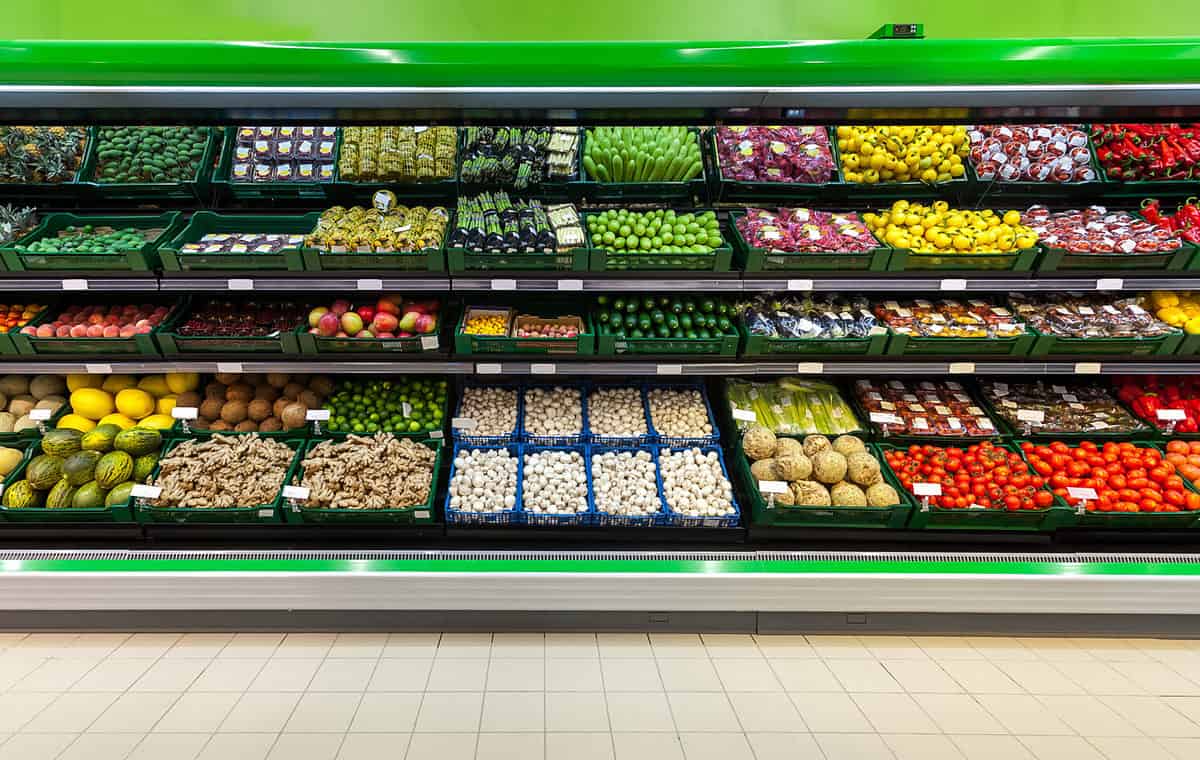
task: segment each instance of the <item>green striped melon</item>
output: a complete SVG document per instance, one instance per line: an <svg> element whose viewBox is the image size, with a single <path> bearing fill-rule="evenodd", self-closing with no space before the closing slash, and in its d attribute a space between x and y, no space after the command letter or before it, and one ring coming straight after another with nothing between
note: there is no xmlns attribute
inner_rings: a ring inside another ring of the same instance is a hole
<svg viewBox="0 0 1200 760"><path fill-rule="evenodd" d="M156 451L162 446L162 436L157 430L146 428L135 427L120 432L114 439L114 448L119 451L125 452L132 456L139 456Z"/></svg>
<svg viewBox="0 0 1200 760"><path fill-rule="evenodd" d="M95 481L98 486L106 490L113 488L121 483L131 479L133 472L133 458L124 451L115 451L103 456L96 465L95 472Z"/></svg>

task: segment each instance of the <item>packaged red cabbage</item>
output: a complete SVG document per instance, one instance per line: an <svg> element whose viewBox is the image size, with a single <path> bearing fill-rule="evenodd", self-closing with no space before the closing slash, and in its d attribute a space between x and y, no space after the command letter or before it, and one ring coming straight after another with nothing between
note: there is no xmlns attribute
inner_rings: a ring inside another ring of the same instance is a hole
<svg viewBox="0 0 1200 760"><path fill-rule="evenodd" d="M855 212L837 213L801 208L781 208L775 211L758 208L747 208L744 215L737 219L737 228L750 247L788 253L831 252L866 252L882 246Z"/></svg>
<svg viewBox="0 0 1200 760"><path fill-rule="evenodd" d="M719 164L723 179L745 182L769 182L811 184L822 184L830 181L833 173L833 160L829 138L825 128L818 126L723 126L715 128L714 135Z"/></svg>

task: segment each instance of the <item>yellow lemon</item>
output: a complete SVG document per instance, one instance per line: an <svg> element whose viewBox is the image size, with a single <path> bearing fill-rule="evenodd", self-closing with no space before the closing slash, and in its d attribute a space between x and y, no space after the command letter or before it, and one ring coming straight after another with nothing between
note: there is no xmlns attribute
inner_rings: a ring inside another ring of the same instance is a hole
<svg viewBox="0 0 1200 760"><path fill-rule="evenodd" d="M122 414L135 420L141 419L154 413L156 407L154 397L144 390L134 388L120 391L117 395L115 401L117 410Z"/></svg>

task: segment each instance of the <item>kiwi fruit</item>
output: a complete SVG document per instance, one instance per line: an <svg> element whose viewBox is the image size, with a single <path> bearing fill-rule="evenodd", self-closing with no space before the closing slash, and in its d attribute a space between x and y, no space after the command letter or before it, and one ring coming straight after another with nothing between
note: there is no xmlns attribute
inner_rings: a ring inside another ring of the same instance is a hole
<svg viewBox="0 0 1200 760"><path fill-rule="evenodd" d="M240 381L242 376L237 373L216 373L214 376L215 380L225 385L232 385Z"/></svg>
<svg viewBox="0 0 1200 760"><path fill-rule="evenodd" d="M310 389L306 389L300 393L297 400L309 408L317 408L321 406L321 397Z"/></svg>
<svg viewBox="0 0 1200 760"><path fill-rule="evenodd" d="M272 404L279 396L279 390L265 383L262 383L255 386L254 394L254 398L266 401Z"/></svg>
<svg viewBox="0 0 1200 760"><path fill-rule="evenodd" d="M283 412L286 408L286 407L292 403L288 398L281 397L275 401L272 408L272 416L279 418L282 418Z"/></svg>
<svg viewBox="0 0 1200 760"><path fill-rule="evenodd" d="M225 399L226 389L226 385L222 383L213 381L206 385L205 390L205 398L215 398L223 400Z"/></svg>
<svg viewBox="0 0 1200 760"><path fill-rule="evenodd" d="M286 373L268 373L266 376L266 380L267 384L277 389L283 389L290 381L290 375Z"/></svg>
<svg viewBox="0 0 1200 760"><path fill-rule="evenodd" d="M187 391L178 395L176 399L176 406L185 408L190 407L199 407L203 400L198 392L192 391Z"/></svg>
<svg viewBox="0 0 1200 760"><path fill-rule="evenodd" d="M303 427L306 424L308 408L303 403L296 402L288 405L284 410L281 420L285 429L291 430Z"/></svg>
<svg viewBox="0 0 1200 760"><path fill-rule="evenodd" d="M208 429L212 431L220 432L225 431L231 431L234 427L223 420L218 419L211 424Z"/></svg>
<svg viewBox="0 0 1200 760"><path fill-rule="evenodd" d="M254 397L254 392L253 387L247 384L239 382L228 386L226 393L226 399L229 401L237 401L250 402Z"/></svg>
<svg viewBox="0 0 1200 760"><path fill-rule="evenodd" d="M334 381L327 376L321 375L316 375L309 381L308 386L315 393L322 398L326 398L333 394L335 386Z"/></svg>

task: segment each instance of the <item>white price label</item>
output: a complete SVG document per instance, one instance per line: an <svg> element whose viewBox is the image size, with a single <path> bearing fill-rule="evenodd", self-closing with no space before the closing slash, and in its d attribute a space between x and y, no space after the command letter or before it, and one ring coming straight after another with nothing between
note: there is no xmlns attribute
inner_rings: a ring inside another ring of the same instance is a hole
<svg viewBox="0 0 1200 760"><path fill-rule="evenodd" d="M682 365L678 364L659 364L656 368L656 374L661 375L682 375Z"/></svg>
<svg viewBox="0 0 1200 760"><path fill-rule="evenodd" d="M557 369L555 364L551 363L532 363L530 366L530 373L534 375L551 375L556 374Z"/></svg>
<svg viewBox="0 0 1200 760"><path fill-rule="evenodd" d="M885 335L889 332L886 327L881 325L874 325L868 330L868 335L873 337L881 335Z"/></svg>
<svg viewBox="0 0 1200 760"><path fill-rule="evenodd" d="M869 417L871 422L882 424L900 424L901 420L899 417L893 414L882 412L870 412Z"/></svg>
<svg viewBox="0 0 1200 760"><path fill-rule="evenodd" d="M1096 290L1101 291L1119 291L1124 289L1124 282L1122 278L1099 278L1096 283Z"/></svg>
<svg viewBox="0 0 1200 760"><path fill-rule="evenodd" d="M85 364L85 371L89 374L112 374L112 368L110 364Z"/></svg>
<svg viewBox="0 0 1200 760"><path fill-rule="evenodd" d="M823 374L824 370L824 365L820 362L806 362L797 364L797 373L802 375L807 374Z"/></svg>
<svg viewBox="0 0 1200 760"><path fill-rule="evenodd" d="M431 513L427 510L415 510L414 513L414 518L423 520L431 518Z"/></svg>
<svg viewBox="0 0 1200 760"><path fill-rule="evenodd" d="M364 279L357 279L357 289L361 291L381 291L383 288L383 280L381 279L364 278Z"/></svg>
<svg viewBox="0 0 1200 760"><path fill-rule="evenodd" d="M427 335L420 338L422 350L435 350L439 348L440 344L439 337L435 335Z"/></svg>
<svg viewBox="0 0 1200 760"><path fill-rule="evenodd" d="M29 412L30 419L34 421L45 421L50 419L52 415L52 410L47 408L40 409L34 409Z"/></svg>
<svg viewBox="0 0 1200 760"><path fill-rule="evenodd" d="M942 487L940 483L933 483L919 482L913 483L912 488L914 494L918 496L927 497L942 496Z"/></svg>
<svg viewBox="0 0 1200 760"><path fill-rule="evenodd" d="M402 404L402 415L405 419L411 417L412 406L409 402L405 401Z"/></svg>
<svg viewBox="0 0 1200 760"><path fill-rule="evenodd" d="M331 411L328 409L311 409L306 412L306 420L311 421L328 421L331 417Z"/></svg>
<svg viewBox="0 0 1200 760"><path fill-rule="evenodd" d="M257 514L259 518L270 518L274 517L275 513L274 508L265 508L258 510Z"/></svg>
<svg viewBox="0 0 1200 760"><path fill-rule="evenodd" d="M1095 362L1079 362L1074 365L1074 374L1086 374L1090 375L1095 374L1100 374L1102 369L1101 363Z"/></svg>
<svg viewBox="0 0 1200 760"><path fill-rule="evenodd" d="M974 374L976 370L976 365L972 362L953 362L949 364L948 370L949 374Z"/></svg>
<svg viewBox="0 0 1200 760"><path fill-rule="evenodd" d="M465 430L473 430L477 428L477 422L474 418L454 417L451 421L451 425L452 429Z"/></svg>
<svg viewBox="0 0 1200 760"><path fill-rule="evenodd" d="M173 407L171 414L174 419L188 420L197 419L198 417L198 408L194 407Z"/></svg>
<svg viewBox="0 0 1200 760"><path fill-rule="evenodd" d="M242 374L243 372L243 365L239 362L217 362L217 373Z"/></svg>
<svg viewBox="0 0 1200 760"><path fill-rule="evenodd" d="M582 291L584 288L583 280L579 279L565 279L558 281L557 289L560 291Z"/></svg>
<svg viewBox="0 0 1200 760"><path fill-rule="evenodd" d="M1075 499L1086 501L1094 501L1098 499L1098 495L1094 488L1068 487L1067 490L1069 496Z"/></svg>
<svg viewBox="0 0 1200 760"><path fill-rule="evenodd" d="M65 291L85 291L89 289L88 279L64 279L62 282L62 289Z"/></svg>
<svg viewBox="0 0 1200 760"><path fill-rule="evenodd" d="M254 289L254 281L251 279L237 278L238 279L232 278L227 281L227 288L231 291L249 291Z"/></svg>
<svg viewBox="0 0 1200 760"><path fill-rule="evenodd" d="M789 279L785 288L789 291L809 291L813 290L814 284L813 280L809 279Z"/></svg>
<svg viewBox="0 0 1200 760"><path fill-rule="evenodd" d="M443 439L444 435L442 430L433 430L428 433L429 438L439 440Z"/></svg>
<svg viewBox="0 0 1200 760"><path fill-rule="evenodd" d="M757 421L757 417L754 411L742 409L734 407L732 410L733 419L738 421L755 422Z"/></svg>
<svg viewBox="0 0 1200 760"><path fill-rule="evenodd" d="M517 286L517 281L514 279L491 279L491 289L495 291L509 291L516 290Z"/></svg>
<svg viewBox="0 0 1200 760"><path fill-rule="evenodd" d="M967 288L967 280L960 278L952 278L950 279L942 279L940 283L940 291L965 291Z"/></svg>
<svg viewBox="0 0 1200 760"><path fill-rule="evenodd" d="M130 495L139 498L158 498L161 494L162 488L157 486L142 484L135 484L130 491Z"/></svg>
<svg viewBox="0 0 1200 760"><path fill-rule="evenodd" d="M303 500L308 498L311 490L307 487L290 485L285 485L282 490L283 498Z"/></svg>
<svg viewBox="0 0 1200 760"><path fill-rule="evenodd" d="M478 363L475 370L477 374L502 374L502 365L498 363Z"/></svg>
<svg viewBox="0 0 1200 760"><path fill-rule="evenodd" d="M1035 423L1039 424L1044 422L1045 416L1044 410L1021 409L1017 409L1016 416L1019 421Z"/></svg>
<svg viewBox="0 0 1200 760"><path fill-rule="evenodd" d="M1157 409L1156 414L1157 418L1162 421L1181 421L1186 420L1187 416L1186 411L1182 409Z"/></svg>
<svg viewBox="0 0 1200 760"><path fill-rule="evenodd" d="M785 481L767 480L759 480L758 483L759 490L761 494L782 494L790 492L789 484Z"/></svg>

